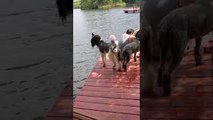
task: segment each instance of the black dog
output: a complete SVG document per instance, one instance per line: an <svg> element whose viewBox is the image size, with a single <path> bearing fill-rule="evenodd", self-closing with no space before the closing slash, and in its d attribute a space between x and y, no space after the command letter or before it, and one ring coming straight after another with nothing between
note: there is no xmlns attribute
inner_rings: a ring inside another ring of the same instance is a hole
<svg viewBox="0 0 213 120"><path fill-rule="evenodd" d="M122 58L122 62L124 71L127 71L128 64L130 60L132 53L134 53L134 60L136 63L136 54L140 49L140 41L137 39L134 40L134 41L130 43L125 46L124 47L121 54Z"/></svg>
<svg viewBox="0 0 213 120"><path fill-rule="evenodd" d="M196 65L200 65L203 64L202 56L203 52L202 53L203 50L201 45L202 37L213 30L213 0L197 0L197 1L188 6L176 9L170 12L168 15L163 18L160 24L159 29L159 40L161 53L160 56L161 56L160 65L158 76L158 82L159 86L162 86L164 91L164 96L170 96L171 94L171 75L176 68L181 62L184 55L184 52L189 39L195 38L196 43L195 50L195 57Z"/></svg>
<svg viewBox="0 0 213 120"><path fill-rule="evenodd" d="M73 14L73 6L72 8L73 4L73 1L69 0L56 0L56 2L58 10L59 16L61 17L62 21L66 20L67 15L71 14L72 12Z"/></svg>
<svg viewBox="0 0 213 120"><path fill-rule="evenodd" d="M103 63L103 67L107 66L106 65L106 55L109 51L110 45L110 43L107 43L100 39L102 38L98 35L94 35L92 32L91 46L94 47L96 45L98 47L101 54L102 59Z"/></svg>

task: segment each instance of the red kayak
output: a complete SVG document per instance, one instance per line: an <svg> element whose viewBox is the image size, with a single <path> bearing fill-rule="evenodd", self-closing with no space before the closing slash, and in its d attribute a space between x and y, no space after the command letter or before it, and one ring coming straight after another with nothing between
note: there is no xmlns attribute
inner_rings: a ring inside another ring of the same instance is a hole
<svg viewBox="0 0 213 120"><path fill-rule="evenodd" d="M140 8L131 8L129 9L122 10L125 12L123 13L136 13L140 12Z"/></svg>

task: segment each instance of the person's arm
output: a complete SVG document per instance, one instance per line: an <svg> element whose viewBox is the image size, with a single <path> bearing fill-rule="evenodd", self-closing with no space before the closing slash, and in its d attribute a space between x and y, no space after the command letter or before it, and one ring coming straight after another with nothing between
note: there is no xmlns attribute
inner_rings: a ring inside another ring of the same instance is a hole
<svg viewBox="0 0 213 120"><path fill-rule="evenodd" d="M128 39L129 44L130 43L133 42L136 37L134 35L130 35Z"/></svg>
<svg viewBox="0 0 213 120"><path fill-rule="evenodd" d="M135 36L140 29L138 29L134 31L133 35Z"/></svg>

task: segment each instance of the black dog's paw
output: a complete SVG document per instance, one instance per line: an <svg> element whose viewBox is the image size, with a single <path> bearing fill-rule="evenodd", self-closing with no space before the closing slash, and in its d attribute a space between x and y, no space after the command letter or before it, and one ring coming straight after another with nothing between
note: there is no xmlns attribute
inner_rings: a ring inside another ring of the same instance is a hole
<svg viewBox="0 0 213 120"><path fill-rule="evenodd" d="M128 71L127 70L127 67L124 67L124 72Z"/></svg>
<svg viewBox="0 0 213 120"><path fill-rule="evenodd" d="M171 94L171 79L169 75L164 75L164 77L162 78L164 78L162 82L163 90L163 94L164 92L163 96L166 96L164 97L172 95Z"/></svg>
<svg viewBox="0 0 213 120"><path fill-rule="evenodd" d="M116 70L116 68L114 67L111 69Z"/></svg>
<svg viewBox="0 0 213 120"><path fill-rule="evenodd" d="M171 96L171 91L164 91L163 93L163 97L166 97Z"/></svg>
<svg viewBox="0 0 213 120"><path fill-rule="evenodd" d="M197 61L196 64L196 66L199 66L205 64L201 61Z"/></svg>

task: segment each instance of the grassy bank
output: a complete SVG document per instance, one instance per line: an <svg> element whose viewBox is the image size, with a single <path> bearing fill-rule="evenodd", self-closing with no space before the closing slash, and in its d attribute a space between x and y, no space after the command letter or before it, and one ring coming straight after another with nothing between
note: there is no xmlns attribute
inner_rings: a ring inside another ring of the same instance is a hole
<svg viewBox="0 0 213 120"><path fill-rule="evenodd" d="M77 9L81 7L80 4L80 0L74 0L74 9Z"/></svg>
<svg viewBox="0 0 213 120"><path fill-rule="evenodd" d="M81 0L74 0L74 9L80 9L78 8L83 9L108 9L116 7L126 7L126 3L124 2L119 3L115 3L103 5L95 5L92 3L90 4L88 3L85 8L85 6L83 7L81 7ZM91 5L92 4L94 5ZM91 7L92 6L94 7Z"/></svg>
<svg viewBox="0 0 213 120"><path fill-rule="evenodd" d="M108 9L118 7L126 7L126 3L122 2L124 3L118 3L110 4L106 5L98 6L98 9Z"/></svg>

